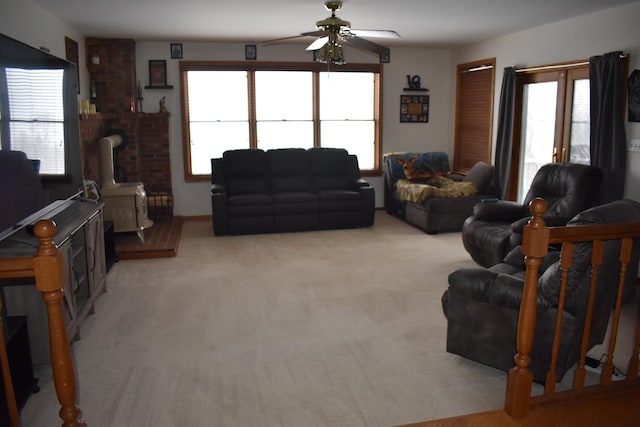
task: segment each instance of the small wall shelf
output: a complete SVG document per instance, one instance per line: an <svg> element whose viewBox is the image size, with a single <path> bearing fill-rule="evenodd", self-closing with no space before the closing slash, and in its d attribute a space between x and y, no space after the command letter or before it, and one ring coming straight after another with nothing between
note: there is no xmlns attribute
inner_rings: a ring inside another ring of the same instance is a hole
<svg viewBox="0 0 640 427"><path fill-rule="evenodd" d="M173 89L173 85L156 86L152 86L148 85L143 88L148 89Z"/></svg>

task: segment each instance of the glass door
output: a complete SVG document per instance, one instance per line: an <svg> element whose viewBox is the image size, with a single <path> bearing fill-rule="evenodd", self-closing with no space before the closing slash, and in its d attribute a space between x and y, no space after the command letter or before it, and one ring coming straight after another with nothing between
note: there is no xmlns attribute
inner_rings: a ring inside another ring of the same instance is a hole
<svg viewBox="0 0 640 427"><path fill-rule="evenodd" d="M538 169L546 163L555 162L590 163L590 94L588 66L581 66L576 68L527 72L518 76L516 88L516 116L519 120L515 127L514 159L518 166L512 169L512 182L517 181L517 188L510 187L509 197L522 203Z"/></svg>
<svg viewBox="0 0 640 427"><path fill-rule="evenodd" d="M519 170L518 201L522 202L538 169L543 165L553 161L553 154L558 151L555 145L556 108L557 100L558 82L553 80L548 82L528 83L523 87L523 105L521 141L520 166Z"/></svg>

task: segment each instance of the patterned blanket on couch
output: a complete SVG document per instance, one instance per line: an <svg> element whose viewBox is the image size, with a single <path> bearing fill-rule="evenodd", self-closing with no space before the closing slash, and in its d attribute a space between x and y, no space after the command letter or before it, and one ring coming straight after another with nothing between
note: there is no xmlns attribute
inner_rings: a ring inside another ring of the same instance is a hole
<svg viewBox="0 0 640 427"><path fill-rule="evenodd" d="M399 196L402 200L420 204L430 197L451 198L458 198L472 195L478 192L476 185L472 182L459 182L443 176L436 176L423 183L415 183L405 179L399 179L396 183L396 189Z"/></svg>
<svg viewBox="0 0 640 427"><path fill-rule="evenodd" d="M424 153L404 152L394 152L385 154L385 160L389 175L393 182L399 179L406 179L416 181L420 181L437 176L446 176L450 173L447 153L441 152L428 152Z"/></svg>

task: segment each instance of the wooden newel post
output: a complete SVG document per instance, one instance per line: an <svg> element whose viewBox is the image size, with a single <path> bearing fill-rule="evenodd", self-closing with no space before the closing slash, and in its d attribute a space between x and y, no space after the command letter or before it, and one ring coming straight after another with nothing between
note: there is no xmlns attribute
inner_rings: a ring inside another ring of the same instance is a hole
<svg viewBox="0 0 640 427"><path fill-rule="evenodd" d="M56 230L55 224L50 220L40 220L34 226L34 234L40 239L40 245L34 261L34 266L37 289L41 292L47 308L51 361L55 388L61 407L59 414L63 422L62 427L87 427L81 419L81 412L77 404L75 375L70 346L66 331L62 304L64 280L64 262L53 241Z"/></svg>
<svg viewBox="0 0 640 427"><path fill-rule="evenodd" d="M512 417L516 419L524 417L528 412L530 395L533 382L533 375L529 369L530 361L530 354L533 344L536 320L536 308L538 273L542 259L548 252L549 231L546 227L542 216L546 210L548 205L543 199L537 198L530 203L530 210L533 216L529 222L524 228L522 246L525 257L526 273L523 294L520 307L517 335L517 353L514 358L516 366L511 369L508 374L505 404L505 411Z"/></svg>

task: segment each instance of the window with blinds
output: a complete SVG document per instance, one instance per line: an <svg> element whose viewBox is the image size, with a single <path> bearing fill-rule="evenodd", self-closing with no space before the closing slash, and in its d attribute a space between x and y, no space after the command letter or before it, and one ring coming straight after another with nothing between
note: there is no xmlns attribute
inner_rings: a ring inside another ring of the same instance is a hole
<svg viewBox="0 0 640 427"><path fill-rule="evenodd" d="M458 64L457 69L457 80L454 153L453 171L464 174L469 171L477 161L491 162L493 109L495 64L494 58L463 64Z"/></svg>
<svg viewBox="0 0 640 427"><path fill-rule="evenodd" d="M4 68L0 94L2 101L0 105L0 126L2 130L2 149L24 151L28 158L41 160L40 173L46 175L65 175L64 99L63 95L64 77L64 69L42 69Z"/></svg>
<svg viewBox="0 0 640 427"><path fill-rule="evenodd" d="M182 101L183 128L183 141L186 179L193 181L207 179L211 171L210 159L220 157L227 150L245 148L274 149L288 147L308 148L315 147L340 147L357 156L362 175L379 173L381 152L381 66L377 64L348 64L328 73L326 65L315 63L274 63L192 62L182 61L180 65L181 82L185 96Z"/></svg>

